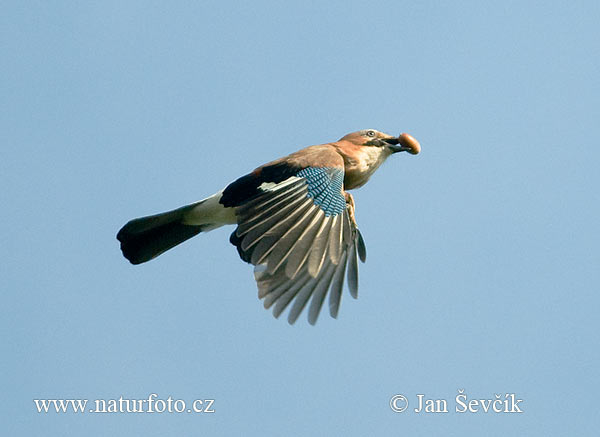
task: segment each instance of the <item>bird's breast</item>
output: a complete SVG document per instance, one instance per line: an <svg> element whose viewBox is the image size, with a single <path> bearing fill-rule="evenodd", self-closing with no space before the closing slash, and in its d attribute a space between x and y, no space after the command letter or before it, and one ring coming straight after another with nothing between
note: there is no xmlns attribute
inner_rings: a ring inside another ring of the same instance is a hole
<svg viewBox="0 0 600 437"><path fill-rule="evenodd" d="M344 185L345 190L358 188L366 183L371 176L390 154L386 147L364 146L345 152L344 157L345 172Z"/></svg>

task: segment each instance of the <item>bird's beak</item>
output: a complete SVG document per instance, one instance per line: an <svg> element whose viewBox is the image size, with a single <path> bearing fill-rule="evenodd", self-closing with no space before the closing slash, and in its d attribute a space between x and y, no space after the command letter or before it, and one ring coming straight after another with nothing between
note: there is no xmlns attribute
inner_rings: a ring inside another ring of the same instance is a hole
<svg viewBox="0 0 600 437"><path fill-rule="evenodd" d="M402 133L397 137L390 137L383 140L387 143L387 147L394 153L406 151L414 155L418 154L421 150L420 144L415 138L410 135L406 133Z"/></svg>

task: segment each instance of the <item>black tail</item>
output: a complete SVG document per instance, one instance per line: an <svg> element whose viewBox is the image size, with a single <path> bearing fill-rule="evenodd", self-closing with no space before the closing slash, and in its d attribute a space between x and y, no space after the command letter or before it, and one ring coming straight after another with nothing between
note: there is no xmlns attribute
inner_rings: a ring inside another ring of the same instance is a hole
<svg viewBox="0 0 600 437"><path fill-rule="evenodd" d="M122 227L116 237L120 241L123 254L132 264L144 263L196 235L202 231L203 225L187 225L182 223L185 207L173 211L132 220Z"/></svg>

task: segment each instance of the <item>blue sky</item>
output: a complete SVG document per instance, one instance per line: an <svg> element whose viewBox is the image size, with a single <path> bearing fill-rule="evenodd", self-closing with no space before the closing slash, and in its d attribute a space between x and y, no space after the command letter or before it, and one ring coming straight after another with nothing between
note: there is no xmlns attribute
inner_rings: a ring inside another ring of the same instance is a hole
<svg viewBox="0 0 600 437"><path fill-rule="evenodd" d="M600 65L597 3L464 2L459 6L437 2L107 2L6 2L2 14L1 124L2 240L3 337L2 422L10 435L314 435L591 435L597 433L599 268L598 194ZM415 135L423 147L421 156L395 155L355 195L358 221L367 244L368 260L361 268L359 300L344 295L338 321L323 314L314 328L302 317L294 327L262 310L250 266L240 261L228 238L231 227L200 236L147 264L133 267L122 258L114 234L128 219L173 208L206 197L259 165L308 145L332 141L363 127ZM152 392L162 399L215 399L213 414L38 414L32 399L146 399ZM493 399L494 394L516 393L524 414L455 413L454 400L460 388L472 399ZM418 394L449 400L448 414L419 414L412 411ZM407 395L412 408L394 414L388 403L394 394Z"/></svg>

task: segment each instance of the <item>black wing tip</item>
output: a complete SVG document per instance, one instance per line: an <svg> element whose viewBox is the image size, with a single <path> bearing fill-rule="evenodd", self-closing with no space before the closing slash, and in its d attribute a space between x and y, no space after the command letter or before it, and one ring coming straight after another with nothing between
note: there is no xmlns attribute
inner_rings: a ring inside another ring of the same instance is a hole
<svg viewBox="0 0 600 437"><path fill-rule="evenodd" d="M231 244L235 246L238 252L238 254L243 261L247 263L251 263L251 259L252 251L244 251L241 246L242 244L242 238L237 235L237 227L232 233L229 240Z"/></svg>
<svg viewBox="0 0 600 437"><path fill-rule="evenodd" d="M360 259L362 263L365 263L367 257L366 246L362 235L358 228L356 229L357 233L357 242L359 259Z"/></svg>

